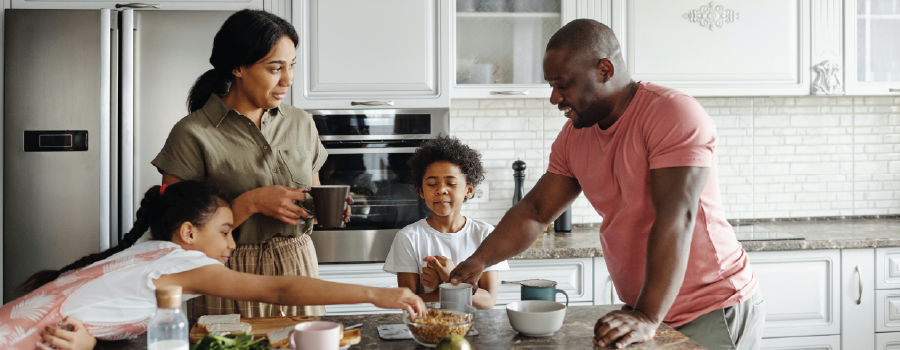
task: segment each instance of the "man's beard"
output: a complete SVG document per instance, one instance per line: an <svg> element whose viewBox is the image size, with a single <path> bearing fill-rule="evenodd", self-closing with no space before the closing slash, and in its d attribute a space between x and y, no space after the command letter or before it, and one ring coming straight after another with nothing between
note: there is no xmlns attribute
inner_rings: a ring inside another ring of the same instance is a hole
<svg viewBox="0 0 900 350"><path fill-rule="evenodd" d="M610 113L612 109L612 104L608 105L599 100L599 99L588 105L583 111L579 111L570 105L570 107L577 116L577 120L572 119L572 124L574 128L579 129L594 126L601 120Z"/></svg>

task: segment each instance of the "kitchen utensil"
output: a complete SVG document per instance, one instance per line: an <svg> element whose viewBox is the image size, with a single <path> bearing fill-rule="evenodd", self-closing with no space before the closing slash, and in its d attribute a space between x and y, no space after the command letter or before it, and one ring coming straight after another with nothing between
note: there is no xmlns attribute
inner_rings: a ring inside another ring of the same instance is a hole
<svg viewBox="0 0 900 350"><path fill-rule="evenodd" d="M525 300L508 304L506 308L509 321L513 329L526 336L537 337L551 336L561 328L564 320L567 307L563 304L552 301L536 300Z"/></svg>
<svg viewBox="0 0 900 350"><path fill-rule="evenodd" d="M520 283L524 281L501 281L501 284L522 284Z"/></svg>
<svg viewBox="0 0 900 350"><path fill-rule="evenodd" d="M330 228L341 227L343 223L343 219L349 193L350 186L346 185L323 185L321 186L313 186L309 189L304 189L304 192L309 193L313 198L313 209L306 209L316 217L319 227L324 228Z"/></svg>
<svg viewBox="0 0 900 350"><path fill-rule="evenodd" d="M346 331L354 329L359 328L364 325L362 323L358 323L344 328L345 332Z"/></svg>
<svg viewBox="0 0 900 350"><path fill-rule="evenodd" d="M460 283L454 286L452 283L444 283L439 285L439 298L440 302L455 303L460 303L472 306L472 285L467 283Z"/></svg>
<svg viewBox="0 0 900 350"><path fill-rule="evenodd" d="M557 282L548 280L538 279L534 279L530 280L525 280L521 282L521 300L542 300L555 302L555 295L558 293L562 293L566 298L566 306L568 306L569 299L567 294L562 290L556 288Z"/></svg>
<svg viewBox="0 0 900 350"><path fill-rule="evenodd" d="M554 232L572 232L572 208L570 205L554 222Z"/></svg>
<svg viewBox="0 0 900 350"><path fill-rule="evenodd" d="M296 325L291 332L289 344L292 350L336 350L340 348L341 330L341 324L328 321L311 321Z"/></svg>
<svg viewBox="0 0 900 350"><path fill-rule="evenodd" d="M524 196L524 187L525 171L527 167L525 162L521 160L518 160L513 163L512 168L514 171L514 192L512 201L514 205L521 200Z"/></svg>
<svg viewBox="0 0 900 350"><path fill-rule="evenodd" d="M439 302L427 302L426 305L429 314L428 321L432 321L436 310L452 314L460 319L453 322L445 321L440 324L428 322L424 322L418 317L412 321L410 316L405 310L403 319L414 339L418 343L426 347L434 348L441 338L450 334L465 335L471 327L474 322L476 309L472 306L459 303Z"/></svg>

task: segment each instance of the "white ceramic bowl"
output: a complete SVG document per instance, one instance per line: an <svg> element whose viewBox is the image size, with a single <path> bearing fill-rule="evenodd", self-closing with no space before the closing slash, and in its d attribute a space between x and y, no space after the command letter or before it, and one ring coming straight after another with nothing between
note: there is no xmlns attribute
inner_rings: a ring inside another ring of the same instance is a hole
<svg viewBox="0 0 900 350"><path fill-rule="evenodd" d="M552 301L534 300L527 300L510 303L506 305L507 313L509 321L513 329L524 335L534 337L539 337L550 336L560 329L564 321L566 310L566 305Z"/></svg>

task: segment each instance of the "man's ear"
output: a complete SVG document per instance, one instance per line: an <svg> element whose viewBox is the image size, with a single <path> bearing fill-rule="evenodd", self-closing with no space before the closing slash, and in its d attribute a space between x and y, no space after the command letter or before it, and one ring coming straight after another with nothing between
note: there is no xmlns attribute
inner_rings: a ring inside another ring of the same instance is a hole
<svg viewBox="0 0 900 350"><path fill-rule="evenodd" d="M595 68L596 73L597 77L601 79L603 83L607 82L613 78L615 74L615 67L613 63L610 58L602 58L597 64Z"/></svg>

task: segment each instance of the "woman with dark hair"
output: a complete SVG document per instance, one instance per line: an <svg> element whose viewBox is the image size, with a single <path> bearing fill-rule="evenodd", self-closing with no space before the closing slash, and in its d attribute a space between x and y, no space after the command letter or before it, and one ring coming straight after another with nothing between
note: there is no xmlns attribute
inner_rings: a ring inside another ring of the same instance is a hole
<svg viewBox="0 0 900 350"><path fill-rule="evenodd" d="M295 275L318 278L317 257L309 235L312 225L309 214L297 203L306 200L302 187L319 184L317 172L328 157L310 115L302 110L282 103L292 82L298 35L290 23L271 13L255 10L242 10L229 17L215 36L210 62L214 67L198 78L188 97L189 114L174 126L163 148L152 163L163 175L163 184L170 184L185 180L204 180L219 186L232 201L237 246L227 266L236 271L270 276ZM313 305L293 307L206 297L195 300L190 316L239 313L244 317L291 315L323 315L325 307Z"/></svg>
<svg viewBox="0 0 900 350"><path fill-rule="evenodd" d="M335 283L299 276L272 277L236 272L225 267L235 248L232 211L221 193L213 186L199 181L184 181L168 186L154 186L144 194L134 226L118 246L100 253L89 255L59 270L40 271L28 279L21 288L29 294L0 307L0 348L34 349L38 341L40 349L49 349L48 344L57 348L74 349L91 348L97 339L112 340L129 338L146 331L147 321L156 309L155 289L167 286L182 286L185 300L203 294L256 302L275 302L291 305L354 303L371 302L380 307L405 309L409 312L424 312L424 302L408 290L397 288L377 288ZM135 243L149 228L150 240L139 243ZM57 325L73 325L73 332L57 329Z"/></svg>

